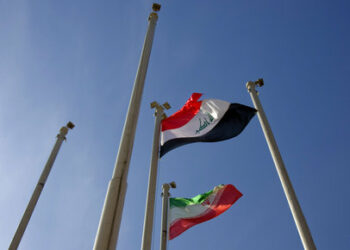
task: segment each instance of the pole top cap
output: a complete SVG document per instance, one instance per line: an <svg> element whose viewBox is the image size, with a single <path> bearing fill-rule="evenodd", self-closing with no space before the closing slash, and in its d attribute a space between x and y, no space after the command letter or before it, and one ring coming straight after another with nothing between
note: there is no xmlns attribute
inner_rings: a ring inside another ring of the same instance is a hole
<svg viewBox="0 0 350 250"><path fill-rule="evenodd" d="M152 10L156 12L160 11L161 7L161 5L157 3L153 3L152 8Z"/></svg>
<svg viewBox="0 0 350 250"><path fill-rule="evenodd" d="M256 82L255 80L255 84L259 86L260 87L262 87L264 85L264 81L263 78L259 78Z"/></svg>
<svg viewBox="0 0 350 250"><path fill-rule="evenodd" d="M155 111L155 115L160 114L161 114L162 117L161 118L162 120L168 117L166 115L164 112L164 109L168 109L167 110L171 108L170 104L167 102L163 103L165 104L160 105L158 102L154 101L150 104L151 109L155 108L156 109Z"/></svg>
<svg viewBox="0 0 350 250"><path fill-rule="evenodd" d="M167 102L166 102L162 105L165 109L169 110L171 107L171 105Z"/></svg>
<svg viewBox="0 0 350 250"><path fill-rule="evenodd" d="M76 126L70 121L69 121L66 126L70 129L72 129Z"/></svg>
<svg viewBox="0 0 350 250"><path fill-rule="evenodd" d="M248 91L254 90L255 88L255 86L259 86L260 87L264 86L264 80L261 78L260 78L256 81L248 81L246 84L246 88L247 86Z"/></svg>

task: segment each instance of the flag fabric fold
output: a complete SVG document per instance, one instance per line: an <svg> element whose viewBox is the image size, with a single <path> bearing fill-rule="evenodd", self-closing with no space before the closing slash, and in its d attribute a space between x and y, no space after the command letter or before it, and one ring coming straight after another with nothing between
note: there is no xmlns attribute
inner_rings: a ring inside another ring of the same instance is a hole
<svg viewBox="0 0 350 250"><path fill-rule="evenodd" d="M255 114L256 110L248 106L236 103L230 103L222 100L212 99L199 100L202 94L198 93L193 93L191 97L181 109L169 117L162 121L162 123L160 157L162 156L171 150L183 145L196 142L214 142L232 138L240 134L244 129Z"/></svg>
<svg viewBox="0 0 350 250"><path fill-rule="evenodd" d="M192 198L170 198L169 201L170 206L169 213L169 240L173 239L191 227L216 217L224 212L234 204L243 194L232 185L228 184L226 185L221 185L217 186L212 190L206 193L198 195Z"/></svg>

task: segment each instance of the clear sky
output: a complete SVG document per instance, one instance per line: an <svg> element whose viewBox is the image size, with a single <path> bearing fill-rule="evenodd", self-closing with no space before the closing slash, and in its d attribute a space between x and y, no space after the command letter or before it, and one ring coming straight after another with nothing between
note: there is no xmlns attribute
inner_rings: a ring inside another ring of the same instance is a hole
<svg viewBox="0 0 350 250"><path fill-rule="evenodd" d="M346 88L350 70L350 31L349 2L344 0L315 0L189 1L162 1L143 97L129 174L127 195L118 245L119 250L140 249L154 120L153 113L148 104L153 101L168 102L174 107L167 114L174 112L183 105L192 92L204 92L204 98L215 98L253 106L245 85L247 81L263 77L266 85L259 90L260 98L275 135L288 171L318 249L349 250L350 242L349 133L349 92ZM57 1L1 0L0 6L0 249L7 249L54 143L58 129L70 120L77 125L67 136L19 248L25 250L83 250L92 248L108 184L111 177L150 12L152 1L90 1ZM239 137L219 143L188 145L170 152L161 159L159 169L153 249L159 249L161 204L160 185L175 180L179 188L171 191L172 196L189 197L205 192L222 183L232 183L245 195L226 212L217 218L192 228L169 243L169 249L232 250L281 249L288 250L303 249L259 123L256 116Z"/></svg>

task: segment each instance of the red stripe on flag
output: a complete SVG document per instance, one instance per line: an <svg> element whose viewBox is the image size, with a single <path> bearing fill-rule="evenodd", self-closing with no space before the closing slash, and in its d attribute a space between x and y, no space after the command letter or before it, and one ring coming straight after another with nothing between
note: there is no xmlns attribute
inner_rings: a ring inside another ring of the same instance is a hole
<svg viewBox="0 0 350 250"><path fill-rule="evenodd" d="M169 117L163 120L162 123L162 131L179 128L183 126L189 122L199 111L202 103L202 101L198 101L202 94L198 93L193 93L184 106L178 111Z"/></svg>
<svg viewBox="0 0 350 250"><path fill-rule="evenodd" d="M224 212L234 204L243 194L232 185L228 184L221 190L216 194L220 197L218 201L214 201L214 204L207 210L198 216L196 217L190 218L178 219L170 225L169 234L169 240L173 239L185 231L193 226L201 223L216 217Z"/></svg>

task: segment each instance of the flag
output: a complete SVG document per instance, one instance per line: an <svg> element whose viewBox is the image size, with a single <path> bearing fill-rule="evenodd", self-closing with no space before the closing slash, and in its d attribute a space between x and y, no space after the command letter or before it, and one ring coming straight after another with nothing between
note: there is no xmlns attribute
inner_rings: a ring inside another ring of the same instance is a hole
<svg viewBox="0 0 350 250"><path fill-rule="evenodd" d="M196 142L214 142L232 138L240 134L257 111L253 108L237 103L230 103L225 101L214 99L206 99L199 102L199 98L203 95L198 93L193 93L191 97L181 109L169 117L162 121L161 142L160 157L161 157L171 150L183 145Z"/></svg>
<svg viewBox="0 0 350 250"><path fill-rule="evenodd" d="M216 217L232 206L242 195L233 185L230 184L226 185L221 185L217 186L212 190L206 193L198 195L192 198L170 198L169 221L169 240L173 239L191 227Z"/></svg>

